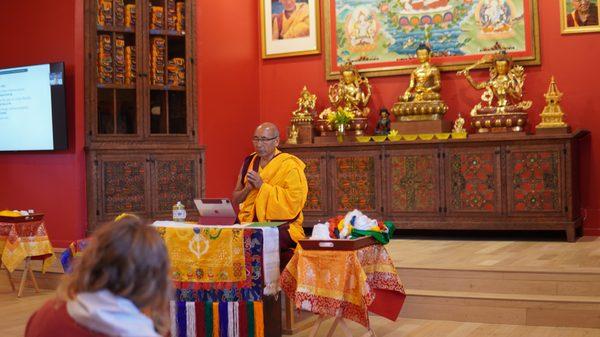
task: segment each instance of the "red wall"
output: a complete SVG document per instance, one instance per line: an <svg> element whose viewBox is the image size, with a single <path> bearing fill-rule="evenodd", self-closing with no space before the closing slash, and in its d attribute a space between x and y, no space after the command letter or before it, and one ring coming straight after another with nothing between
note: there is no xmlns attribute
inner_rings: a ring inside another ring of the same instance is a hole
<svg viewBox="0 0 600 337"><path fill-rule="evenodd" d="M197 49L199 94L200 142L206 146L206 196L211 197L230 197L243 159L252 151L251 136L259 120L258 107L259 87L257 82L258 76L258 33L257 0L249 1L197 1Z"/></svg>
<svg viewBox="0 0 600 337"><path fill-rule="evenodd" d="M83 100L83 24L80 16L75 14L84 12L77 0L56 1L3 1L0 5L0 22L2 22L0 67L6 67L60 61L64 61L66 68L67 102L69 137L69 150L52 153L45 152L20 154L0 154L0 209L32 209L46 213L46 221L50 236L57 245L64 245L71 241L84 235L86 221L85 178L85 164L83 131L84 125Z"/></svg>
<svg viewBox="0 0 600 337"><path fill-rule="evenodd" d="M64 247L73 240L84 237L87 226L86 192L85 185L83 62L83 0L63 0L59 1L0 1L0 22L2 22L0 68L58 61L66 63L67 105L69 120L69 151L49 153L0 154L0 209L33 209L46 213L46 222L49 235L55 245ZM199 132L200 143L206 145L206 183L208 196L230 196L242 159L252 150L250 140L254 127L258 122L258 44L256 0L239 2L220 2L197 1L196 50L200 125Z"/></svg>
<svg viewBox="0 0 600 337"><path fill-rule="evenodd" d="M600 107L598 74L600 74L600 64L597 60L600 55L600 33L592 34L560 35L559 1L539 1L542 66L527 67L526 98L534 101L530 120L533 125L539 123L539 114L544 106L543 94L547 90L550 78L553 74L557 81L559 89L566 94L561 105L567 114L566 120L574 129L583 128L593 131L590 145L586 150L589 155L582 159L583 189L583 203L586 233L600 235L600 196L597 187L600 187L600 175L590 174L600 171L600 137L596 136L600 129ZM310 91L318 95L317 108L320 112L328 106L327 91L329 83L325 81L324 71L324 52L322 55L270 60L261 60L259 72L260 84L260 120L273 122L283 128L289 123L290 113L295 107L295 103L302 87L306 84ZM442 77L443 83L442 96L450 107L447 119L454 120L459 111L466 116L481 94L470 87L464 78L459 78L453 73L443 73ZM404 92L408 84L408 75L370 79L373 89L373 96L370 106L372 111L377 111L381 107L391 107L399 95ZM483 79L487 74L487 69L475 75ZM375 123L376 117L373 113L371 126Z"/></svg>

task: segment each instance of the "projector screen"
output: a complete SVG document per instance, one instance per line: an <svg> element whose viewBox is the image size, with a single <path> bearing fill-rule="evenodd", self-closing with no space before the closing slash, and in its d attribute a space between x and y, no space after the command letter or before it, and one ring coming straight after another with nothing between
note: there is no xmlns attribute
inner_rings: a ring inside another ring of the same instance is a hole
<svg viewBox="0 0 600 337"><path fill-rule="evenodd" d="M64 67L62 63L54 63L5 69L0 69L0 151L63 150L67 148L67 140L64 77Z"/></svg>

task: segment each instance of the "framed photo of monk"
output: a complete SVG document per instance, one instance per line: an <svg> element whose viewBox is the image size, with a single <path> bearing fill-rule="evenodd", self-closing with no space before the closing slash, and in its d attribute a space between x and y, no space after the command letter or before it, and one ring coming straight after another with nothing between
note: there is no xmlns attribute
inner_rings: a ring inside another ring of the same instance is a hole
<svg viewBox="0 0 600 337"><path fill-rule="evenodd" d="M537 65L542 62L539 41L539 23L538 2L548 0L323 0L324 41L326 72L326 79L339 79L341 66L350 61L363 74L368 77L387 76L410 73L417 65L416 50L421 43L429 43L433 62L441 71L457 71L487 55L505 51L521 65Z"/></svg>
<svg viewBox="0 0 600 337"><path fill-rule="evenodd" d="M260 0L260 10L262 46L262 58L272 58L316 54L320 53L320 43L319 0Z"/></svg>
<svg viewBox="0 0 600 337"><path fill-rule="evenodd" d="M598 5L598 0L559 0L561 8L561 32L564 34L584 33L593 32L600 32L599 12Z"/></svg>

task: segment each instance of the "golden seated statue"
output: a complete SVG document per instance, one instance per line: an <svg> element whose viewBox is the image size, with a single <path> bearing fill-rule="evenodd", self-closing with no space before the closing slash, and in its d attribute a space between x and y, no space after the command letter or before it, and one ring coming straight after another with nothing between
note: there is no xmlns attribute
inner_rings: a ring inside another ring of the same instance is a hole
<svg viewBox="0 0 600 337"><path fill-rule="evenodd" d="M527 110L532 106L532 102L522 100L525 76L523 66L513 65L512 60L504 51L493 56L487 55L474 64L457 73L459 75L464 75L470 84L477 90L485 89L480 102L471 109L471 125L476 128L479 133L484 133L492 131L512 131L519 132L523 131L527 123ZM487 82L476 83L468 72L476 66L492 62L490 69L490 78Z"/></svg>
<svg viewBox="0 0 600 337"><path fill-rule="evenodd" d="M340 107L352 112L355 116L348 128L349 131L353 131L357 135L362 135L367 127L367 120L370 110L367 106L371 96L371 86L367 78L360 75L357 69L353 66L350 61L341 67L341 77L339 81L329 87L329 98L331 105L330 110L336 110ZM316 122L316 128L323 136L335 131L333 126L329 125L327 121L320 117Z"/></svg>
<svg viewBox="0 0 600 337"><path fill-rule="evenodd" d="M439 92L441 88L441 82L439 69L430 63L431 50L426 44L420 44L416 51L416 54L420 64L411 74L409 86L403 96L398 97L398 102L394 104L392 111L397 117L398 121L435 120L442 119L443 115L447 112L448 108L442 100Z"/></svg>

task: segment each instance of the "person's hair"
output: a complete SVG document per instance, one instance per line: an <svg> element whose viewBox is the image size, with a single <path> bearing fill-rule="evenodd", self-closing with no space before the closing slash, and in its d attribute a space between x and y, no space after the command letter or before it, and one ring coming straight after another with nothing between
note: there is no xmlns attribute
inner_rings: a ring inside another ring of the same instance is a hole
<svg viewBox="0 0 600 337"><path fill-rule="evenodd" d="M431 48L425 43L420 43L416 50L417 51L422 50L426 50L429 52L427 53L431 53Z"/></svg>
<svg viewBox="0 0 600 337"><path fill-rule="evenodd" d="M171 297L170 265L167 251L163 241L156 229L144 223L137 216L131 215L118 217L115 221L103 225L93 234L88 245L79 260L75 262L73 272L64 279L59 289L58 296L65 300L73 299L78 293L108 290L115 295L127 298L152 319L157 330L161 333L166 333L169 328L169 304Z"/></svg>

